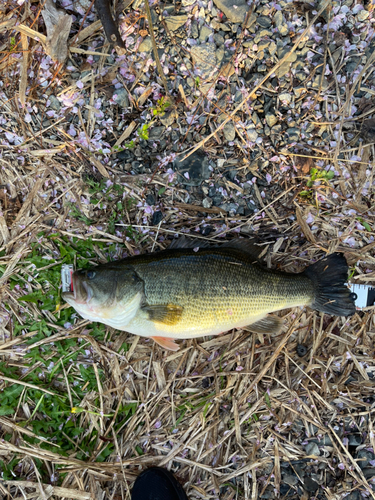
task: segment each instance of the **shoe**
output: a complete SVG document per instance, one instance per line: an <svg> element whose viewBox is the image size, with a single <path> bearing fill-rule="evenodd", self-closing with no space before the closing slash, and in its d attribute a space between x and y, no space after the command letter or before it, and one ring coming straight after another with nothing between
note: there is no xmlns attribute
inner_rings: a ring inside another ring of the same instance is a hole
<svg viewBox="0 0 375 500"><path fill-rule="evenodd" d="M187 496L179 483L175 478L171 472L166 469L157 467L152 467L142 472L137 478L134 484L131 496L131 500L188 500Z"/></svg>

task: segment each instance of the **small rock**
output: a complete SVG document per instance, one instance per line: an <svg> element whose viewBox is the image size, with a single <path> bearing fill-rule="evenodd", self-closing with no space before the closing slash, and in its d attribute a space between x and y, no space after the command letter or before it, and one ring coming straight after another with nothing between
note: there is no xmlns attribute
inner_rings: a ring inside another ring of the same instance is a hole
<svg viewBox="0 0 375 500"><path fill-rule="evenodd" d="M155 205L155 196L151 193L146 196L146 200L145 200L147 205L151 206Z"/></svg>
<svg viewBox="0 0 375 500"><path fill-rule="evenodd" d="M199 40L204 43L212 33L212 30L209 28L205 26L202 26L200 30Z"/></svg>
<svg viewBox="0 0 375 500"><path fill-rule="evenodd" d="M317 482L312 479L312 478L308 476L304 478L304 486L307 491L312 493L316 491L317 490L319 486Z"/></svg>
<svg viewBox="0 0 375 500"><path fill-rule="evenodd" d="M374 460L375 458L375 454L371 452L364 449L361 449L356 455L356 460L361 469L363 469L367 467L370 461Z"/></svg>
<svg viewBox="0 0 375 500"><path fill-rule="evenodd" d="M193 21L191 25L191 36L195 39L199 37L199 33L198 26L197 22Z"/></svg>
<svg viewBox="0 0 375 500"><path fill-rule="evenodd" d="M216 48L215 44L211 43L204 43L206 44L196 45L191 48L191 53L194 65L200 77L205 80L210 80L214 78L218 73L217 61L216 54Z"/></svg>
<svg viewBox="0 0 375 500"><path fill-rule="evenodd" d="M202 202L202 206L205 208L210 208L212 206L213 202L211 198L207 197L205 198L204 198Z"/></svg>
<svg viewBox="0 0 375 500"><path fill-rule="evenodd" d="M125 108L129 107L129 103L128 94L127 90L123 88L116 90L115 91L114 95L116 95L115 101L121 108Z"/></svg>
<svg viewBox="0 0 375 500"><path fill-rule="evenodd" d="M152 44L151 37L146 37L140 44L138 50L138 52L142 53L143 52L147 53L152 51Z"/></svg>
<svg viewBox="0 0 375 500"><path fill-rule="evenodd" d="M50 103L50 108L58 112L61 108L61 104L59 100L53 95L50 95L48 99L49 99Z"/></svg>
<svg viewBox="0 0 375 500"><path fill-rule="evenodd" d="M175 31L179 29L181 27L187 22L188 17L185 13L185 15L171 16L169 16L165 18L165 22L167 26L170 31Z"/></svg>
<svg viewBox="0 0 375 500"><path fill-rule="evenodd" d="M159 127L153 127L153 128L149 130L149 140L160 140L164 134L165 132L165 127L163 126Z"/></svg>
<svg viewBox="0 0 375 500"><path fill-rule="evenodd" d="M235 139L236 131L234 126L232 122L227 122L223 128L223 132L224 136L227 141L232 141Z"/></svg>
<svg viewBox="0 0 375 500"><path fill-rule="evenodd" d="M350 434L348 437L348 444L351 446L358 446L362 444L362 437L360 434L354 433L356 434Z"/></svg>
<svg viewBox="0 0 375 500"><path fill-rule="evenodd" d="M163 218L163 215L161 211L157 211L153 213L151 223L152 226L156 226L160 223Z"/></svg>
<svg viewBox="0 0 375 500"><path fill-rule="evenodd" d="M287 484L291 486L294 486L298 484L299 480L297 476L293 474L287 474L283 476L283 481Z"/></svg>
<svg viewBox="0 0 375 500"><path fill-rule="evenodd" d="M283 103L290 104L292 98L291 94L287 93L282 93L280 94L279 95L279 100L283 102Z"/></svg>
<svg viewBox="0 0 375 500"><path fill-rule="evenodd" d="M309 455L320 456L320 452L319 448L317 444L313 442L309 442L305 447L306 454Z"/></svg>
<svg viewBox="0 0 375 500"><path fill-rule="evenodd" d="M223 36L218 33L215 33L213 37L214 39L215 44L218 46L224 45L225 40Z"/></svg>
<svg viewBox="0 0 375 500"><path fill-rule="evenodd" d="M282 36L286 36L289 32L288 26L285 20L281 11L277 11L274 16L274 21L277 28L279 32Z"/></svg>
<svg viewBox="0 0 375 500"><path fill-rule="evenodd" d="M222 11L231 22L236 23L243 23L247 14L249 7L246 0L214 0L215 5ZM257 17L255 14L252 14L247 25L248 28L254 23Z"/></svg>
<svg viewBox="0 0 375 500"><path fill-rule="evenodd" d="M197 186L201 184L203 180L208 179L210 176L211 172L209 168L209 162L207 157L198 151L194 152L194 153L184 160L180 160L180 158L176 158L174 161L174 166L176 170L179 174L182 183L188 186Z"/></svg>
<svg viewBox="0 0 375 500"><path fill-rule="evenodd" d="M161 123L166 127L168 127L172 125L178 117L178 114L176 110L174 109L170 110L172 111L168 111L162 116L160 118Z"/></svg>
<svg viewBox="0 0 375 500"><path fill-rule="evenodd" d="M287 132L289 138L289 142L294 142L298 141L300 137L301 131L299 128L293 127L292 128L288 128L286 132Z"/></svg>
<svg viewBox="0 0 375 500"><path fill-rule="evenodd" d="M278 117L271 113L266 113L265 117L267 125L271 128L278 122Z"/></svg>
<svg viewBox="0 0 375 500"><path fill-rule="evenodd" d="M258 138L258 133L255 128L248 128L247 130L247 134L249 141L255 143Z"/></svg>
<svg viewBox="0 0 375 500"><path fill-rule="evenodd" d="M264 28L267 28L271 26L271 20L266 16L259 16L257 19L257 24Z"/></svg>
<svg viewBox="0 0 375 500"><path fill-rule="evenodd" d="M357 16L356 16L358 21L361 22L365 21L369 16L369 11L365 10L362 10L358 12Z"/></svg>

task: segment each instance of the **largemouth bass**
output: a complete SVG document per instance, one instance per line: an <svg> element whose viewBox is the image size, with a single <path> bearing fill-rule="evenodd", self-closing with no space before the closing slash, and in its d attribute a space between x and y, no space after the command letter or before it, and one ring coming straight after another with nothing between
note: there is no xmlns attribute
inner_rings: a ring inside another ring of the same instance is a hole
<svg viewBox="0 0 375 500"><path fill-rule="evenodd" d="M345 257L338 253L331 254L307 268L304 272L296 274L267 269L261 265L254 254L254 246L241 239L236 242L213 248L190 248L193 244L182 241L182 248L178 248L178 244L164 251L127 258L73 273L73 291L63 293L63 298L85 319L101 322L114 328L138 335L152 338L165 349L178 350L179 346L172 339L186 339L222 333L234 328L248 327L250 331L268 333L277 332L282 325L280 318L268 314L286 308L309 305L316 310L339 316L349 316L355 313L355 305L349 289L345 284L348 274L348 268Z"/></svg>

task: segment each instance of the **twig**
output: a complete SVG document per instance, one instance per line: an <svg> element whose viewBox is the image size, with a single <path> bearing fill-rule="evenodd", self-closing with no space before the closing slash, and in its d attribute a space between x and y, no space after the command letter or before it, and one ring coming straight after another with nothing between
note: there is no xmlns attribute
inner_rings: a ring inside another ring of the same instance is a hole
<svg viewBox="0 0 375 500"><path fill-rule="evenodd" d="M99 17L101 21L107 38L109 42L114 44L115 48L126 49L117 27L113 19L110 7L108 0L95 0L95 7L97 11Z"/></svg>

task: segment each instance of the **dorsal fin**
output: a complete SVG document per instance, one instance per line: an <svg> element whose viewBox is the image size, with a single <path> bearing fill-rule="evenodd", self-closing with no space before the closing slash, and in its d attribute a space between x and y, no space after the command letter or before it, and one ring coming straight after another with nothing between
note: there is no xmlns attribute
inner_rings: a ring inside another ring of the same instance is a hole
<svg viewBox="0 0 375 500"><path fill-rule="evenodd" d="M220 248L230 248L239 250L249 255L256 260L260 260L260 257L264 250L264 247L257 245L255 239L237 238L225 243Z"/></svg>
<svg viewBox="0 0 375 500"><path fill-rule="evenodd" d="M173 240L169 246L168 249L184 249L203 248L207 248L212 246L216 246L211 243L211 242L197 238L189 238L183 235L179 238Z"/></svg>

